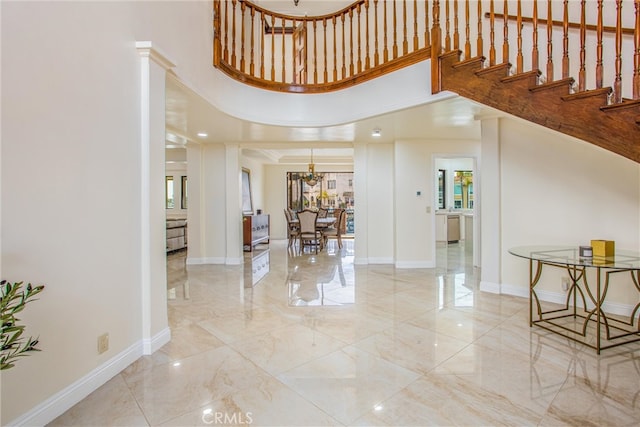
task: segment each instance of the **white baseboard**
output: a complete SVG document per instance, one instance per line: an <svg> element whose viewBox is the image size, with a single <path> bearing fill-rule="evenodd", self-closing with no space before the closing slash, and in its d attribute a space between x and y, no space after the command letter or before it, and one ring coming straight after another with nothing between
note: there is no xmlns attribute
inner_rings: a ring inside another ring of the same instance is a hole
<svg viewBox="0 0 640 427"><path fill-rule="evenodd" d="M497 294L501 294L501 285L496 283L484 281L480 281L480 291Z"/></svg>
<svg viewBox="0 0 640 427"><path fill-rule="evenodd" d="M368 260L368 264L394 264L394 262L393 258L381 257L369 257Z"/></svg>
<svg viewBox="0 0 640 427"><path fill-rule="evenodd" d="M435 268L435 262L431 261L399 261L395 263L395 267L398 268L407 269L430 268Z"/></svg>
<svg viewBox="0 0 640 427"><path fill-rule="evenodd" d="M171 340L171 329L167 327L150 339L137 342L99 366L86 375L36 406L6 425L10 426L41 426L49 423L85 398L145 354L151 354Z"/></svg>
<svg viewBox="0 0 640 427"><path fill-rule="evenodd" d="M602 307L603 311L606 313L624 316L630 316L634 308L633 305L611 302L605 302ZM564 304L566 300L566 293L562 292L555 292L544 290L537 290L536 293L540 301L560 304ZM511 295L529 299L529 287L525 288L520 286L516 286L507 284L503 284L500 286L502 294ZM589 309L593 309L593 305L586 294L587 300L587 305ZM578 306L582 307L580 296L578 299ZM481 291L482 289L482 282L481 284Z"/></svg>
<svg viewBox="0 0 640 427"><path fill-rule="evenodd" d="M244 263L244 258L238 257L233 258L229 257L231 258L226 258L225 264L228 265L240 265Z"/></svg>
<svg viewBox="0 0 640 427"><path fill-rule="evenodd" d="M150 355L152 354L166 344L171 340L171 331L169 327L167 327L161 331L150 339L143 339L143 355Z"/></svg>
<svg viewBox="0 0 640 427"><path fill-rule="evenodd" d="M208 258L187 258L186 260L186 264L189 265L193 265L214 264L225 264L227 260L223 257L210 257Z"/></svg>

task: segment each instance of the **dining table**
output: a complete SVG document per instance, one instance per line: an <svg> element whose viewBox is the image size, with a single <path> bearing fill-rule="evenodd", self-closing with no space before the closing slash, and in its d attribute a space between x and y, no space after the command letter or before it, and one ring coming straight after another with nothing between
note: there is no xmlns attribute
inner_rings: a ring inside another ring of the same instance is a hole
<svg viewBox="0 0 640 427"><path fill-rule="evenodd" d="M327 217L323 218L317 218L316 221L316 228L320 230L327 228L333 225L337 220L337 218L333 217ZM299 224L299 220L297 219L292 219L291 222L293 224Z"/></svg>

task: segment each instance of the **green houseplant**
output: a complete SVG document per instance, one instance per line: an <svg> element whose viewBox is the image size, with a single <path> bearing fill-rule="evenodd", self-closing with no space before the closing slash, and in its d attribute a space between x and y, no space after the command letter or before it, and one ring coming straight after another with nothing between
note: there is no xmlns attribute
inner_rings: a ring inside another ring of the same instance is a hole
<svg viewBox="0 0 640 427"><path fill-rule="evenodd" d="M0 283L1 300L0 301L1 324L0 353L0 370L4 370L13 367L17 358L27 356L30 351L41 351L36 347L38 343L38 338L28 337L30 338L23 337L25 326L20 324L20 319L15 316L24 309L27 303L34 301L34 297L44 289L44 285L33 286L29 283L25 288L23 282L10 283L3 279Z"/></svg>

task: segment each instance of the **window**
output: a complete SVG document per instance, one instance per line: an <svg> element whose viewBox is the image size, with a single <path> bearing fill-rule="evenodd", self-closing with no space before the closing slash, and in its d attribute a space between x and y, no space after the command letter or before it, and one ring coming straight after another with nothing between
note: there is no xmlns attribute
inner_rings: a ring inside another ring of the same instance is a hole
<svg viewBox="0 0 640 427"><path fill-rule="evenodd" d="M173 209L175 206L174 199L174 195L173 176L166 176L165 188L166 190L166 209Z"/></svg>
<svg viewBox="0 0 640 427"><path fill-rule="evenodd" d="M182 175L181 180L181 209L187 209L187 177Z"/></svg>
<svg viewBox="0 0 640 427"><path fill-rule="evenodd" d="M445 209L446 205L446 170L439 169L438 174L438 209Z"/></svg>
<svg viewBox="0 0 640 427"><path fill-rule="evenodd" d="M328 180L327 183L327 188L330 189L336 189L336 180Z"/></svg>

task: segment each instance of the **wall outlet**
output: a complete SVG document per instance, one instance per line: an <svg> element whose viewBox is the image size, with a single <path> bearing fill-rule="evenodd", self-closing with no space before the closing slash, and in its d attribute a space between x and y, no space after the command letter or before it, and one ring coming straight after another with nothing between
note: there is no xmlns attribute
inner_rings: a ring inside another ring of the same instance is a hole
<svg viewBox="0 0 640 427"><path fill-rule="evenodd" d="M562 287L563 291L568 291L569 287L570 279L567 277L563 277L562 280Z"/></svg>
<svg viewBox="0 0 640 427"><path fill-rule="evenodd" d="M109 349L109 333L105 333L99 336L98 335L98 339L97 346L98 354L101 354L105 352Z"/></svg>

